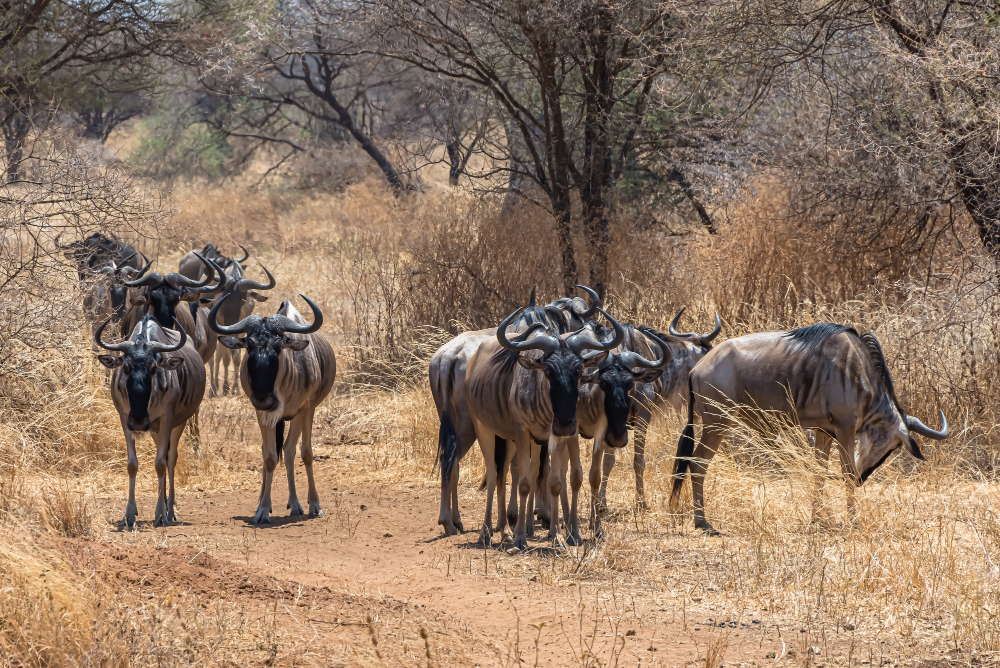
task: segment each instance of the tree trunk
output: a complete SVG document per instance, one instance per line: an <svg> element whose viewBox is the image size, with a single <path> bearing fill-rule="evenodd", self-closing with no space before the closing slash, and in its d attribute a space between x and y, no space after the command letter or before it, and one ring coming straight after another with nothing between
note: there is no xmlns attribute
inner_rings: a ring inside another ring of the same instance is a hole
<svg viewBox="0 0 1000 668"><path fill-rule="evenodd" d="M461 174L463 165L462 164L461 146L457 140L451 140L446 145L446 149L449 160L449 184L452 186L457 186L459 182L459 178Z"/></svg>
<svg viewBox="0 0 1000 668"><path fill-rule="evenodd" d="M995 187L995 175L991 178L983 177L959 158L953 161L956 174L956 185L965 206L976 227L985 250L995 257L1000 256L1000 198Z"/></svg>
<svg viewBox="0 0 1000 668"><path fill-rule="evenodd" d="M3 128L7 164L5 172L6 183L14 183L20 179L20 167L23 160L23 147L31 125L26 118L19 114L15 114Z"/></svg>
<svg viewBox="0 0 1000 668"><path fill-rule="evenodd" d="M577 282L577 269L573 245L571 205L568 190L563 198L554 197L551 199L553 211L556 223L558 239L560 247L562 264L562 273L565 295L573 294L574 286Z"/></svg>

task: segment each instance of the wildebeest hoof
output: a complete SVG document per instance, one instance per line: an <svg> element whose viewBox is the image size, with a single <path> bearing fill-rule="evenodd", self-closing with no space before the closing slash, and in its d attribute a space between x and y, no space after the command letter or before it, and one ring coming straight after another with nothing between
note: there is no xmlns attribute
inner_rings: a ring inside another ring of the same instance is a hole
<svg viewBox="0 0 1000 668"><path fill-rule="evenodd" d="M269 515L271 510L264 508L259 508L256 513L254 519L254 523L259 524L270 523Z"/></svg>
<svg viewBox="0 0 1000 668"><path fill-rule="evenodd" d="M323 517L324 514L318 502L309 502L309 518Z"/></svg>
<svg viewBox="0 0 1000 668"><path fill-rule="evenodd" d="M154 521L154 527L165 527L170 526L170 522L166 515L167 514L159 514Z"/></svg>
<svg viewBox="0 0 1000 668"><path fill-rule="evenodd" d="M560 549L564 550L568 549L567 541L560 535L556 535L556 536L552 538L552 547L555 549Z"/></svg>
<svg viewBox="0 0 1000 668"><path fill-rule="evenodd" d="M569 535L566 539L567 545L572 546L578 546L582 544L581 538L577 535Z"/></svg>
<svg viewBox="0 0 1000 668"><path fill-rule="evenodd" d="M289 516L300 516L305 514L300 504L297 500L293 500L288 503L287 507L290 511Z"/></svg>
<svg viewBox="0 0 1000 668"><path fill-rule="evenodd" d="M457 530L455 526L449 522L438 522L443 527L445 536L452 536L457 534Z"/></svg>
<svg viewBox="0 0 1000 668"><path fill-rule="evenodd" d="M454 526L459 534L464 532L464 526L461 520L457 520L454 522Z"/></svg>
<svg viewBox="0 0 1000 668"><path fill-rule="evenodd" d="M526 536L516 536L513 541L513 548L522 551L527 551L528 548Z"/></svg>
<svg viewBox="0 0 1000 668"><path fill-rule="evenodd" d="M176 514L173 510L169 510L166 515L167 520L168 524L172 524L178 522Z"/></svg>

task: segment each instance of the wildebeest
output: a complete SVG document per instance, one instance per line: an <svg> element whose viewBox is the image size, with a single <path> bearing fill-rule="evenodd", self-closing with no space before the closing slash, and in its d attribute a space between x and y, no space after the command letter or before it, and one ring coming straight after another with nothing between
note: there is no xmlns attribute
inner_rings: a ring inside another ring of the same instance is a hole
<svg viewBox="0 0 1000 668"><path fill-rule="evenodd" d="M622 350L608 354L596 368L587 372L582 380L576 411L580 436L593 439L592 460L589 476L591 491L590 518L595 534L600 532L598 500L598 492L601 487L601 463L608 448L617 449L625 447L628 442L628 421L634 410L633 391L637 383L648 383L660 376L664 367L672 361L672 346L647 332L646 336L656 343L657 357L651 360L632 350ZM589 352L584 354L585 359L601 353Z"/></svg>
<svg viewBox="0 0 1000 668"><path fill-rule="evenodd" d="M113 372L111 382L111 397L120 417L128 454L129 496L123 521L125 527L132 528L136 518L135 481L138 465L135 447L135 432L149 431L157 447L155 463L158 479L158 498L154 515L154 525L167 525L177 520L174 508L174 469L177 458L179 441L187 420L197 412L204 394L206 378L204 365L181 326L175 332L161 327L152 316L146 315L137 325L129 338L119 343L107 344L102 339L102 334L109 321L105 321L94 335L95 342L102 348L122 355L99 355L100 362ZM169 492L165 481L169 474Z"/></svg>
<svg viewBox="0 0 1000 668"><path fill-rule="evenodd" d="M476 441L476 435L465 392L465 381L468 362L482 342L495 337L496 327L477 331L464 332L439 348L430 359L428 374L431 390L440 420L438 453L441 470L441 503L438 524L444 527L447 536L463 529L458 503L458 482L460 462ZM535 323L543 323L550 329L561 334L578 329L595 313L601 302L597 293L584 285L575 286L588 293L592 302L588 305L582 298L562 298L542 307L535 305L536 286L532 288L528 306L511 326L517 331L521 331ZM506 473L502 471L498 479L500 499L504 498ZM506 458L506 441L500 444L501 459Z"/></svg>
<svg viewBox="0 0 1000 668"><path fill-rule="evenodd" d="M257 291L274 289L276 283L274 277L262 264L261 267L268 279L268 283L261 283L247 278L240 262L233 260L224 268L227 275L225 288L219 298L217 303L223 304L217 318L222 325L229 326L251 315L257 302L265 302L269 298ZM239 384L237 380L240 363L240 350L219 347L212 363L212 383L213 393L221 390L224 395L232 388L233 393ZM232 360L234 377L232 387L229 383L229 368ZM218 380L220 361L223 369L221 386ZM229 299L230 294L236 295Z"/></svg>
<svg viewBox="0 0 1000 668"><path fill-rule="evenodd" d="M644 492L645 446L646 434L654 412L669 407L679 411L686 404L688 376L694 365L712 349L712 342L721 332L722 324L719 315L715 312L715 324L712 331L704 334L677 332L676 327L685 310L682 308L668 325L668 334L646 326L624 325L626 336L621 348L648 357L655 357L660 355L658 341L667 343L670 348L670 361L652 382L637 382L633 390L632 411L628 421L635 431L633 467L636 483L636 503L643 508L647 507ZM605 450L603 461L603 472L599 500L601 508L605 505L607 481L615 462L615 450Z"/></svg>
<svg viewBox="0 0 1000 668"><path fill-rule="evenodd" d="M181 301L197 303L200 298L218 293L226 287L227 279L223 272L217 271L209 261L202 259L209 272L203 280L197 282L173 271L164 276L156 271L130 281L122 281L123 285L138 290L131 298L128 312L122 322L122 336L133 330L137 321L148 313L154 317L161 327L170 328L175 321L188 332L196 349L205 363L212 359L215 346L215 337L211 336L207 324L207 309L177 309ZM219 280L212 284L217 272Z"/></svg>
<svg viewBox="0 0 1000 668"><path fill-rule="evenodd" d="M483 540L489 541L492 491L497 473L491 451L498 437L515 443L518 462L518 488L519 500L516 526L514 532L514 546L523 549L527 546L527 502L538 472L539 448L533 444L547 441L551 470L548 492L555 497L560 497L567 467L571 464L570 479L572 502L567 514L568 543L579 544L578 493L582 482L576 413L580 382L585 368L599 366L606 353L621 344L624 334L621 325L602 310L598 309L613 325L615 333L613 340L607 343L599 341L584 330L560 336L549 333L536 333L523 340L509 340L506 329L524 309L517 309L500 324L494 339L484 341L469 361L466 373L466 394L478 440L486 458L488 479L487 515L483 525ZM555 539L558 526L558 510L554 507L548 537ZM587 350L601 351L604 355L582 357Z"/></svg>
<svg viewBox="0 0 1000 668"><path fill-rule="evenodd" d="M318 331L323 323L322 312L312 300L300 294L313 311L313 321L310 325L288 301L283 302L276 314L265 318L251 314L231 326L220 325L217 318L226 301L234 299L231 292L214 303L209 316L210 327L220 335L219 342L228 348L245 348L247 352L240 366L240 378L243 389L255 409L262 439L263 475L261 493L253 522L268 523L271 511L271 486L274 470L283 452L289 488L288 506L291 515L303 515L303 510L297 498L294 481L294 457L297 438L302 437L301 455L308 479L309 517L321 516L322 512L312 470L313 456L311 438L315 409L332 390L336 373L336 359L332 347ZM287 438L283 437L285 421L291 421Z"/></svg>
<svg viewBox="0 0 1000 668"><path fill-rule="evenodd" d="M105 319L109 319L114 324L120 323L125 314L127 305L128 289L121 280L132 280L140 277L152 266L150 261L141 269L137 270L128 265L119 266L113 261L99 269L90 269L91 279L84 287L83 309L85 315L92 325L92 335ZM96 344L92 344L96 353Z"/></svg>
<svg viewBox="0 0 1000 668"><path fill-rule="evenodd" d="M182 257L179 263L178 273L196 281L201 279L206 274L206 266L198 259L199 255L221 267L225 268L233 261L242 264L249 258L249 252L244 247L240 246L244 253L244 257L237 259L227 257L220 252L212 242L206 244L200 252L194 250L190 251Z"/></svg>
<svg viewBox="0 0 1000 668"><path fill-rule="evenodd" d="M822 465L827 462L832 438L837 441L843 473L856 485L862 484L900 446L918 459L924 459L913 433L937 440L948 437L948 423L941 411L942 429L937 432L906 413L898 399L881 345L871 331L860 336L854 328L838 324L824 323L789 331L771 331L747 335L726 341L706 355L690 374L687 424L678 444L671 501L675 504L688 469L692 480L695 527L715 534L704 513L703 484L709 464L740 406L752 407L752 411L773 411L786 416L808 430L815 430L817 454ZM703 424L701 439L695 446L694 414L702 416Z"/></svg>
<svg viewBox="0 0 1000 668"><path fill-rule="evenodd" d="M86 280L91 270L98 270L113 263L117 266L130 266L138 271L142 266L135 248L131 245L112 238L100 232L95 232L82 240L75 241L65 245L60 245L59 240L61 235L57 235L54 244L69 259L73 260L76 265L80 281Z"/></svg>

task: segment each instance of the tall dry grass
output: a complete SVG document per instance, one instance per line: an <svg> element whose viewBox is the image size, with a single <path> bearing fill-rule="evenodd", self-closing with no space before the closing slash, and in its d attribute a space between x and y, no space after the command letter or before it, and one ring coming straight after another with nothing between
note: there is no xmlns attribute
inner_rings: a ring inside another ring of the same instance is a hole
<svg viewBox="0 0 1000 668"><path fill-rule="evenodd" d="M716 308L724 318L724 338L765 328L788 328L829 320L875 331L884 347L906 410L933 424L940 406L951 421L952 438L927 448L927 464L897 456L858 492L858 516L851 518L836 473L819 471L800 432L785 429L774 439L744 430L712 462L706 490L709 516L726 537L708 542L691 535L690 517L668 509L671 460L680 426L678 415L658 416L647 439L647 513L636 508L631 468L623 452L611 480L606 539L570 560L531 557L527 567L544 580L584 580L624 587L645 601L684 600L694 615L762 618L808 630L795 640L800 658L830 629L849 637L855 662L885 639L916 654L949 650L1000 652L1000 531L996 477L999 360L997 280L989 264L963 250L958 240L940 242L933 257L881 257L844 230L823 229L810 219L789 217L783 191L768 184L731 206L718 235L711 238L694 225L681 236L664 228L635 227L626 216L615 221L609 307L621 319L664 328L678 308L688 307L682 328L708 330ZM341 383L316 416L316 452L351 452L351 479L434 484L437 417L425 384L426 360L436 346L461 329L496 325L538 282L541 300L555 299L560 281L551 222L530 209L502 213L500 205L444 190L396 198L377 184L362 183L337 194L297 198L287 194L204 187L175 193L177 213L170 233L144 247L166 269L193 246L212 241L233 253L240 242L276 274L278 285L261 313L302 292L321 303L339 359ZM75 476L82 490L122 491L126 479L120 428L81 320L78 337L49 350L15 348L0 377L0 523L66 534L86 532L72 518L87 511L72 505L76 487L50 502L52 518L68 513L70 519L46 521L34 508L38 485L20 475ZM258 480L246 467L259 465L256 428L248 404L237 397L206 401L202 410L203 457L184 449L178 466L180 483L250 490ZM462 471L463 510L473 506L482 465L475 452ZM499 556L497 578L525 578L525 563ZM709 663L721 663L726 649L721 635ZM149 444L142 441L139 461L150 462ZM140 471L140 492L153 481Z"/></svg>

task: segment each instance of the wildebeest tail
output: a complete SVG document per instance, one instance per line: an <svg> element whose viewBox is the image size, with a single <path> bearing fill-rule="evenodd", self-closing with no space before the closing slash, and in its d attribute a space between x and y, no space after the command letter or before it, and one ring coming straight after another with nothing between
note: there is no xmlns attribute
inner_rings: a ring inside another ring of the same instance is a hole
<svg viewBox="0 0 1000 668"><path fill-rule="evenodd" d="M457 434L449 414L445 411L441 418L441 422L439 430L439 460L441 468L442 482L447 483L450 477L457 451Z"/></svg>
<svg viewBox="0 0 1000 668"><path fill-rule="evenodd" d="M503 474L503 467L506 462L507 452L507 440L495 435L494 462L498 477ZM485 473L480 483L479 491L486 491L487 483L487 479Z"/></svg>
<svg viewBox="0 0 1000 668"><path fill-rule="evenodd" d="M680 438L675 456L673 472L674 480L670 500L671 506L675 503L681 491L690 463L690 458L693 454L695 446L694 433L694 402L692 381L689 375L688 382L689 390L687 399L688 407L687 423Z"/></svg>
<svg viewBox="0 0 1000 668"><path fill-rule="evenodd" d="M284 442L285 420L279 419L275 426L275 433L276 431L275 439L278 463L281 463L283 456Z"/></svg>

